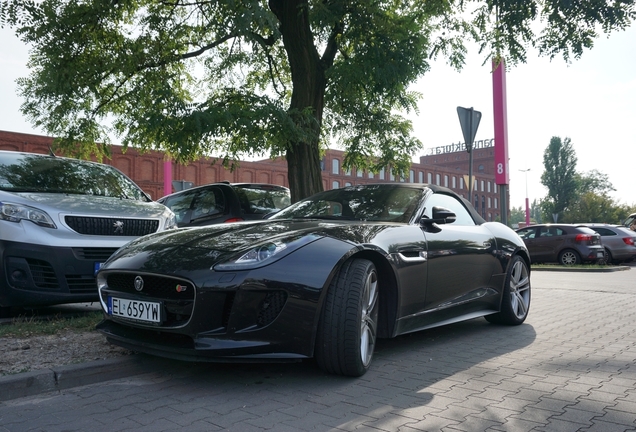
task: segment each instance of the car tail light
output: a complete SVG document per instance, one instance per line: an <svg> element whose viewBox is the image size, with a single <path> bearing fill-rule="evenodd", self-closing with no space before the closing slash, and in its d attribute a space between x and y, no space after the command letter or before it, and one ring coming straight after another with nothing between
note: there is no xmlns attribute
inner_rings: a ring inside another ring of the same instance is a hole
<svg viewBox="0 0 636 432"><path fill-rule="evenodd" d="M240 218L231 218L227 220L223 223L227 223L240 222L245 220L241 218Z"/></svg>
<svg viewBox="0 0 636 432"><path fill-rule="evenodd" d="M577 243L586 242L592 241L593 237L592 235L586 234L577 234L575 238L575 240Z"/></svg>
<svg viewBox="0 0 636 432"><path fill-rule="evenodd" d="M633 237L626 237L621 239L625 242L625 244L632 246L636 245L635 244L634 239Z"/></svg>

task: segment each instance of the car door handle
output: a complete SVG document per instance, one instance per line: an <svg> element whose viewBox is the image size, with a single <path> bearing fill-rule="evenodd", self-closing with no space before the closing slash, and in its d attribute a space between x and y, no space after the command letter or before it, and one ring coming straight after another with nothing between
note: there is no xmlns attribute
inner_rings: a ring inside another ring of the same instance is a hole
<svg viewBox="0 0 636 432"><path fill-rule="evenodd" d="M423 262L427 261L428 256L426 251L413 251L411 252L401 252L397 253L397 254L401 260L408 263L419 262Z"/></svg>

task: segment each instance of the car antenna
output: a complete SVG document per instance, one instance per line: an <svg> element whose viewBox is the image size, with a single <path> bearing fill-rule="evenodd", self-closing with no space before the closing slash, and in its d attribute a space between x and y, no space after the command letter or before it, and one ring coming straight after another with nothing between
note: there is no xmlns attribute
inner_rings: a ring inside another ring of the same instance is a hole
<svg viewBox="0 0 636 432"><path fill-rule="evenodd" d="M57 157L56 156L53 151L51 147L49 145L49 156L53 157Z"/></svg>

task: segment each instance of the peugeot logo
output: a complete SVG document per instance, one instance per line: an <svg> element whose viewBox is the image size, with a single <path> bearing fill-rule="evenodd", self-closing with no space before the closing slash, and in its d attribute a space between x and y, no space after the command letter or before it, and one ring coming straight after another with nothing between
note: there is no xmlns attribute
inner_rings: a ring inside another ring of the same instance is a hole
<svg viewBox="0 0 636 432"><path fill-rule="evenodd" d="M114 233L117 234L123 234L124 223L121 221L116 221L115 223L114 221L113 227L115 228Z"/></svg>
<svg viewBox="0 0 636 432"><path fill-rule="evenodd" d="M143 278L140 276L136 276L134 280L134 286L135 290L139 292L143 290L144 284Z"/></svg>

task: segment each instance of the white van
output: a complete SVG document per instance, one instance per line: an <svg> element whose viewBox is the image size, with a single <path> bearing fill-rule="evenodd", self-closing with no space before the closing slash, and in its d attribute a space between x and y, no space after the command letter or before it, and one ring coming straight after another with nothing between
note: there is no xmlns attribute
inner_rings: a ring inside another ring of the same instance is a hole
<svg viewBox="0 0 636 432"><path fill-rule="evenodd" d="M140 236L176 227L174 213L164 206L151 200L132 180L112 166L69 158L20 152L0 151L0 316L8 314L12 306L33 306L96 301L98 297L95 275L100 266L121 246Z"/></svg>

